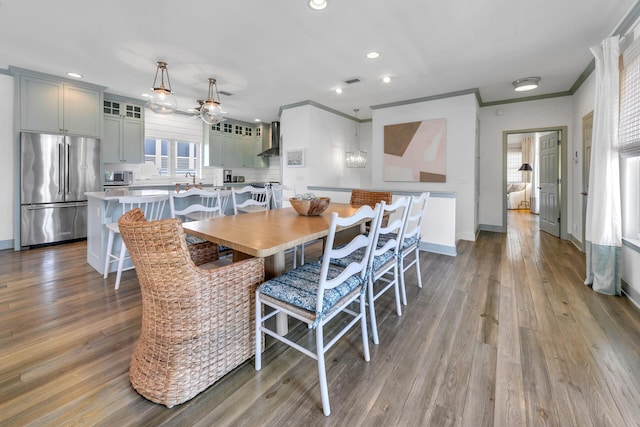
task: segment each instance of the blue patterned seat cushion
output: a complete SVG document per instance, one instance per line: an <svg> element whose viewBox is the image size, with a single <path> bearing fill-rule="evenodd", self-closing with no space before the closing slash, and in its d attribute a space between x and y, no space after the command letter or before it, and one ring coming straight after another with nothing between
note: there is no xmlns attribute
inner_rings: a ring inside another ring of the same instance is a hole
<svg viewBox="0 0 640 427"><path fill-rule="evenodd" d="M362 281L359 275L351 276L341 284L332 289L325 290L323 298L322 313L316 313L316 304L317 294L320 277L321 263L307 263L278 277L269 280L257 288L260 293L311 313L315 313L320 318L330 311L340 300L362 285ZM330 266L327 279L331 279L336 277L343 269L336 266Z"/></svg>
<svg viewBox="0 0 640 427"><path fill-rule="evenodd" d="M189 244L197 244L206 242L206 240L199 238L199 237L188 234L185 233L185 239L188 245Z"/></svg>
<svg viewBox="0 0 640 427"><path fill-rule="evenodd" d="M352 262L360 262L364 254L366 248L360 248L347 257L339 259L332 259L331 263L340 267L345 268ZM393 250L389 250L384 253L375 257L374 258L372 267L373 271L377 271L391 259L394 257Z"/></svg>
<svg viewBox="0 0 640 427"><path fill-rule="evenodd" d="M408 238L405 238L402 245L401 250L404 250L416 245L418 242L418 236L413 236ZM383 235L381 234L378 241L378 247L382 246L389 240L393 238L397 238L397 234L393 233Z"/></svg>

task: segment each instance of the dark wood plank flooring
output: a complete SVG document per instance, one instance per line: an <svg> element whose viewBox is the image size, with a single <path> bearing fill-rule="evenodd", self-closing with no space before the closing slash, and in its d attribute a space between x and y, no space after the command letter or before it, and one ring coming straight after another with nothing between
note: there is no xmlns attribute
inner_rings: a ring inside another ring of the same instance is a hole
<svg viewBox="0 0 640 427"><path fill-rule="evenodd" d="M538 231L537 216L512 210L507 234L481 232L477 242L459 241L457 258L422 252L423 289L417 289L414 270L407 274L408 305L400 318L395 313L391 291L377 302L380 344L371 346L371 362L364 362L358 328L346 335L326 356L332 413L329 418L322 415L315 361L283 345L269 342L260 373L250 360L191 401L171 409L146 401L131 388L127 369L141 323L140 296L135 271L124 272L119 291L113 289L113 275L105 280L86 263L86 244L81 242L20 252L0 251L0 425L93 425L116 426L143 425L192 426L260 425L439 426L640 426L640 311L627 298L599 295L584 285L584 256L573 245ZM305 329L292 324L292 334L302 341L308 340Z"/></svg>

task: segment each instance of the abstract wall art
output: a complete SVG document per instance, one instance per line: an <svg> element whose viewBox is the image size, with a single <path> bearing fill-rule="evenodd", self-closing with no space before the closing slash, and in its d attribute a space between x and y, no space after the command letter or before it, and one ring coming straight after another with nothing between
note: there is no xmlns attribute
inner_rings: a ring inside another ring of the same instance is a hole
<svg viewBox="0 0 640 427"><path fill-rule="evenodd" d="M416 122L388 125L384 126L384 181L423 182L446 182L446 119L440 118Z"/></svg>

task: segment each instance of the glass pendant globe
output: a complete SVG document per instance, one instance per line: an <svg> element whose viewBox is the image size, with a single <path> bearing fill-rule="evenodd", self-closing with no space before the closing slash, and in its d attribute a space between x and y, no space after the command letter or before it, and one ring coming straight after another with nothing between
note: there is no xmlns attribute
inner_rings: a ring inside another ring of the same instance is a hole
<svg viewBox="0 0 640 427"><path fill-rule="evenodd" d="M221 121L223 117L223 111L218 102L212 101L206 101L202 106L200 110L200 116L205 123L210 124L215 124Z"/></svg>
<svg viewBox="0 0 640 427"><path fill-rule="evenodd" d="M177 102L174 96L167 90L155 90L149 98L148 105L153 112L157 114L171 114L176 111L177 107Z"/></svg>

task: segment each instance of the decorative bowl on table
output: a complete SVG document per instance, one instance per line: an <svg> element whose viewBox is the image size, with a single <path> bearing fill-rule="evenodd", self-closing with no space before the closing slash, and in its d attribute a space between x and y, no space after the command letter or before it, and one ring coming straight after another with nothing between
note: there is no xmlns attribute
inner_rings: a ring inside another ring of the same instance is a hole
<svg viewBox="0 0 640 427"><path fill-rule="evenodd" d="M306 199L290 198L289 200L291 204L298 214L305 216L316 216L322 214L328 207L330 203L330 197L319 197L312 199Z"/></svg>

